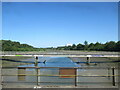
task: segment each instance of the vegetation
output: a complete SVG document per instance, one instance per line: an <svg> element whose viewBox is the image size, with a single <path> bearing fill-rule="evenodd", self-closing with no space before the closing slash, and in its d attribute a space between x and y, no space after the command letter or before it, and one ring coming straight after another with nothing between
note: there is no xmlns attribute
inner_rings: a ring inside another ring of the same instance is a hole
<svg viewBox="0 0 120 90"><path fill-rule="evenodd" d="M95 44L93 43L88 44L87 40L86 42L85 40L84 44L78 43L80 44L75 45L74 43L72 46L68 46L58 47L55 49L60 50L81 50L94 51L120 51L120 41L117 42L113 41L107 42L104 44L97 42Z"/></svg>
<svg viewBox="0 0 120 90"><path fill-rule="evenodd" d="M104 44L98 42L94 43L87 44L89 43L86 41L85 40L84 44L78 43L80 44L75 45L74 43L72 46L65 46L54 48L53 47L47 48L36 48L30 45L26 44L20 44L19 42L15 42L10 40L0 40L0 44L2 45L2 51L38 51L53 50L80 50L84 51L82 50L89 51L120 51L120 41L117 42L113 41L107 42Z"/></svg>
<svg viewBox="0 0 120 90"><path fill-rule="evenodd" d="M0 42L2 46L2 51L41 51L42 50L43 51L45 49L41 48L36 48L27 44L20 44L19 42L15 42L10 40L0 40Z"/></svg>

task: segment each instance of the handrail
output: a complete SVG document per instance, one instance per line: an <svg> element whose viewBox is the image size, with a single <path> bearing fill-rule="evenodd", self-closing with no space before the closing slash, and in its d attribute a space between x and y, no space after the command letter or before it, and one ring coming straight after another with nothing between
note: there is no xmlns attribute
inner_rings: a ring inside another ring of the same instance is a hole
<svg viewBox="0 0 120 90"><path fill-rule="evenodd" d="M40 76L43 77L41 76L50 77L71 77L75 78L75 86L77 86L76 76L77 77L112 77L112 83L114 87L116 82L115 81L115 77L120 77L120 75L115 75L114 70L119 68L112 67L110 68L109 66L109 69L111 69L113 73L112 74L112 75L107 74L109 75L75 75L77 74L73 75L62 75L64 74L60 75L53 75L49 74L45 75L33 74L18 74L20 73L16 74L12 74L6 75L8 74L3 74L0 76L38 76L36 77ZM75 69L84 69L82 68L87 69L98 69L95 67L15 67L13 68L23 69L27 68L31 69L29 68L34 69L32 68L39 70L37 69L44 68L60 68L61 69L62 68L67 69L65 68L70 69L68 68L72 69L70 68ZM3 68L7 68L9 67L5 67ZM99 66L98 68L100 68Z"/></svg>
<svg viewBox="0 0 120 90"><path fill-rule="evenodd" d="M120 76L120 75L49 75L50 74L45 75L41 75L29 74L14 74L12 75L0 75L3 76L51 76L55 77L56 76L56 77L61 76L73 76L76 77L74 76L79 77L102 77L115 76Z"/></svg>
<svg viewBox="0 0 120 90"><path fill-rule="evenodd" d="M15 68L22 68L20 69L24 68L22 69L26 68L30 69L34 69L47 68L69 68L82 69L106 69L110 68L108 69L114 68L112 67L2 67L2 69L6 69ZM116 69L120 69L120 67L114 67Z"/></svg>
<svg viewBox="0 0 120 90"><path fill-rule="evenodd" d="M36 57L34 56L43 57L49 57L47 56L52 57L50 56L54 57L56 56L59 57L57 56L62 57L90 57L88 56L93 57L120 57L120 55L118 54L16 54L10 55L12 54L8 55L10 54L4 54L0 55L1 56L21 56L34 57L32 56Z"/></svg>

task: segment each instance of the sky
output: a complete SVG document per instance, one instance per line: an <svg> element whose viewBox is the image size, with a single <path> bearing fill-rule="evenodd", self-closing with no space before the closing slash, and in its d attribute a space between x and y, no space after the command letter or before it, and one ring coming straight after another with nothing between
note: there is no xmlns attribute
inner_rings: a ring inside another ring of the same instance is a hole
<svg viewBox="0 0 120 90"><path fill-rule="evenodd" d="M2 5L2 39L5 40L19 41L21 43L25 43L31 45L35 47L53 47L62 46L68 44L77 44L81 43L83 44L85 40L89 42L89 43L93 43L97 42L104 43L108 41L118 41L118 3L116 2L3 2Z"/></svg>

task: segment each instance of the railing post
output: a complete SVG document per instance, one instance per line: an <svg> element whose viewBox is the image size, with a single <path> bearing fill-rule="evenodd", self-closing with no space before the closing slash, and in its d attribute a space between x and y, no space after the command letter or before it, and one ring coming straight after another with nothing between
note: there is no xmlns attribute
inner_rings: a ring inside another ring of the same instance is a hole
<svg viewBox="0 0 120 90"><path fill-rule="evenodd" d="M77 69L75 67L75 88L77 85Z"/></svg>
<svg viewBox="0 0 120 90"><path fill-rule="evenodd" d="M115 85L115 67L113 67L112 70L112 81L114 87Z"/></svg>
<svg viewBox="0 0 120 90"><path fill-rule="evenodd" d="M110 80L110 68L108 68L108 77Z"/></svg>
<svg viewBox="0 0 120 90"><path fill-rule="evenodd" d="M39 71L38 70L40 69L36 68L37 80L37 87L39 84L39 75L38 77L39 73L38 74Z"/></svg>

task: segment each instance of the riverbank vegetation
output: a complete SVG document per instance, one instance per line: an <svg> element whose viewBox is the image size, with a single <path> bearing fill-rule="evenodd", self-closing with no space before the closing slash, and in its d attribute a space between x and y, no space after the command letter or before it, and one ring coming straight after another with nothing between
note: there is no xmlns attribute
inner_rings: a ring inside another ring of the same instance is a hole
<svg viewBox="0 0 120 90"><path fill-rule="evenodd" d="M0 43L2 47L2 51L39 51L54 50L70 50L85 51L120 51L120 41L116 42L114 41L110 41L103 44L98 42L94 43L87 44L89 43L86 41L85 40L84 44L78 43L80 44L74 44L70 46L63 46L55 48L52 47L48 48L36 48L30 45L26 44L22 44L19 42L17 42L9 40L0 40Z"/></svg>
<svg viewBox="0 0 120 90"><path fill-rule="evenodd" d="M89 43L86 41L85 40L84 44L78 43L80 44L75 45L74 43L72 46L69 46L57 47L58 50L80 50L93 51L120 51L120 41L117 42L113 41L107 42L104 44L98 42L94 43L87 44Z"/></svg>
<svg viewBox="0 0 120 90"><path fill-rule="evenodd" d="M26 44L21 44L18 42L13 41L9 40L0 40L0 42L2 46L2 51L44 51L46 49L42 48L36 48L30 45Z"/></svg>

